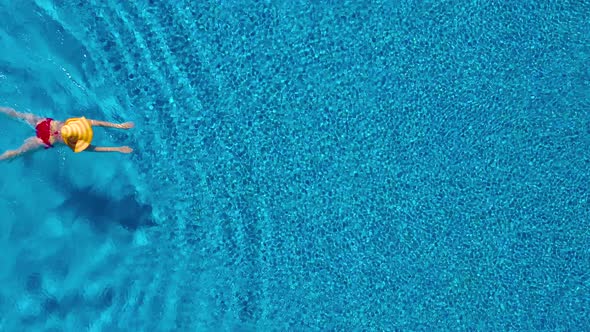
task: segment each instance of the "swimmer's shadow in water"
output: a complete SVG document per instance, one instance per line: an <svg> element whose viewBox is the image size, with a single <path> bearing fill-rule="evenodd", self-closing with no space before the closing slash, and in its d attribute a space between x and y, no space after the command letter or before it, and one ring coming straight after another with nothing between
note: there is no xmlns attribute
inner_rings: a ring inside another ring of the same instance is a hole
<svg viewBox="0 0 590 332"><path fill-rule="evenodd" d="M131 193L120 198L114 198L90 186L82 187L67 186L67 190L62 190L66 197L65 201L59 206L59 210L71 213L76 217L88 220L95 229L105 231L109 225L119 225L124 228L133 231L139 228L156 225L153 218L151 205L139 203Z"/></svg>

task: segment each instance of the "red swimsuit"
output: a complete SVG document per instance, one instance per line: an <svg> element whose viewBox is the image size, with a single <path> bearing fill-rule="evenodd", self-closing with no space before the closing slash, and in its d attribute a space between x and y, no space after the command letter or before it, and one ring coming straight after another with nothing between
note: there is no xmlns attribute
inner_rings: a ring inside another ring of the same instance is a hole
<svg viewBox="0 0 590 332"><path fill-rule="evenodd" d="M42 140L45 144L46 145L46 149L53 147L51 143L51 123L54 119L48 118L44 120L37 124L36 129L36 136Z"/></svg>

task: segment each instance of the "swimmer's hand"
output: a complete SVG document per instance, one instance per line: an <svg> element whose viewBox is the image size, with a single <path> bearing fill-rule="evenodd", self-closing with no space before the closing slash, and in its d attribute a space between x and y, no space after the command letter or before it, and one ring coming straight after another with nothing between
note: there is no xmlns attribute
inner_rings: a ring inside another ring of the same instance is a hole
<svg viewBox="0 0 590 332"><path fill-rule="evenodd" d="M118 152L123 153L129 154L129 153L133 152L133 149L128 146L118 147Z"/></svg>
<svg viewBox="0 0 590 332"><path fill-rule="evenodd" d="M123 123L119 125L120 127L118 128L125 129L130 129L134 127L134 123L132 122L127 122Z"/></svg>
<svg viewBox="0 0 590 332"><path fill-rule="evenodd" d="M95 152L116 152L128 154L134 151L133 150L133 149L128 146L114 147L101 147L93 146L91 145L88 149L88 151Z"/></svg>
<svg viewBox="0 0 590 332"><path fill-rule="evenodd" d="M115 123L107 122L106 121L94 120L91 119L90 121L93 127L94 126L98 126L114 128L121 129L130 129L134 127L134 123L132 122L127 122L119 124Z"/></svg>

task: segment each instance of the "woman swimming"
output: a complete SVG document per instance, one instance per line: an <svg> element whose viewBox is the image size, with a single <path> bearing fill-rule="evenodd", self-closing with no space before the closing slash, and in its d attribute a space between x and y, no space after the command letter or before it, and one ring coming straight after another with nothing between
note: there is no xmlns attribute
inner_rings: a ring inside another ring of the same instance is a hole
<svg viewBox="0 0 590 332"><path fill-rule="evenodd" d="M36 129L36 136L28 138L21 147L15 150L9 150L0 155L0 160L12 159L25 153L34 151L42 147L46 149L53 147L56 144L64 144L68 146L76 153L84 151L103 152L110 152L131 153L133 150L128 146L116 147L100 147L91 145L93 134L92 126L108 127L122 129L128 129L133 128L134 124L130 122L120 124L88 119L84 117L68 119L64 122L48 118L39 117L33 114L27 113L20 113L11 108L4 107L0 107L0 112L14 118L23 120Z"/></svg>

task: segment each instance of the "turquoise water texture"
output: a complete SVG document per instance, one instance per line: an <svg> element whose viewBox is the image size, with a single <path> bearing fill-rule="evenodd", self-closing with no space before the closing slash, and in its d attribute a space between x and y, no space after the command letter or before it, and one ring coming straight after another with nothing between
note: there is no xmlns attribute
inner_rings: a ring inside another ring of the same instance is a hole
<svg viewBox="0 0 590 332"><path fill-rule="evenodd" d="M95 129L95 144L133 146L133 155L74 153L63 148L46 150L0 166L0 331L559 331L581 331L590 328L590 65L589 1L324 1L4 0L0 2L0 105L59 119L80 116L116 122L134 121L137 127L130 131ZM13 149L34 132L25 124L0 116L0 150Z"/></svg>

